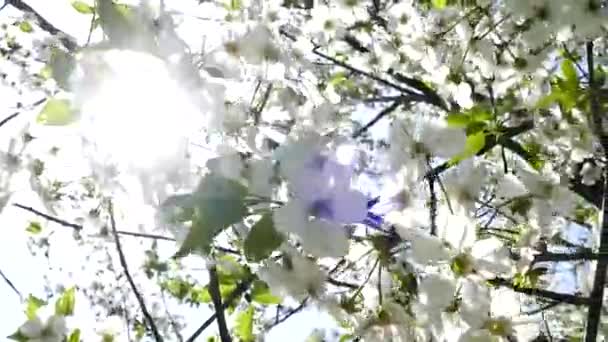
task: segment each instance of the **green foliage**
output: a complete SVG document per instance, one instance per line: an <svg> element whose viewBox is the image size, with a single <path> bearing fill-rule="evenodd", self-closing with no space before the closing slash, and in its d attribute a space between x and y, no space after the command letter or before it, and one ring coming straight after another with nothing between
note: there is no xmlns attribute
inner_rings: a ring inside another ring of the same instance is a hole
<svg viewBox="0 0 608 342"><path fill-rule="evenodd" d="M253 284L251 292L251 298L253 301L263 305L280 304L282 301L282 299L276 296L271 293L270 289L266 283L260 280L255 280Z"/></svg>
<svg viewBox="0 0 608 342"><path fill-rule="evenodd" d="M480 131L467 136L465 147L463 152L453 157L449 162L450 165L455 165L466 159L470 158L474 156L484 148L486 141L486 135L484 131Z"/></svg>
<svg viewBox="0 0 608 342"><path fill-rule="evenodd" d="M75 116L69 101L65 99L60 99L52 98L47 101L45 105L37 117L37 123L50 126L61 126L69 124L73 122L75 118Z"/></svg>
<svg viewBox="0 0 608 342"><path fill-rule="evenodd" d="M564 88L570 91L576 91L579 86L579 82L577 73L573 61L566 59L562 62L561 67L562 73L564 77L565 82L564 83Z"/></svg>
<svg viewBox="0 0 608 342"><path fill-rule="evenodd" d="M97 12L99 16L100 24L104 32L109 38L110 42L118 46L123 46L128 44L129 38L137 28L133 20L133 15L132 10L129 6L116 4L111 0L96 0L96 6Z"/></svg>
<svg viewBox="0 0 608 342"><path fill-rule="evenodd" d="M71 90L69 78L76 65L76 61L73 55L57 48L52 48L50 61L48 65L50 72L51 77L56 81L57 85L63 89L67 90Z"/></svg>
<svg viewBox="0 0 608 342"><path fill-rule="evenodd" d="M235 334L239 338L241 342L251 342L255 340L253 333L254 308L250 305L244 310L239 313L236 319Z"/></svg>
<svg viewBox="0 0 608 342"><path fill-rule="evenodd" d="M519 215L523 217L527 217L528 213L532 207L533 203L532 198L529 197L531 196L522 196L513 199L510 204L509 207L512 212Z"/></svg>
<svg viewBox="0 0 608 342"><path fill-rule="evenodd" d="M46 301L43 300L30 294L26 300L26 308L25 313L28 320L33 319L36 317L36 313L39 308L47 304Z"/></svg>
<svg viewBox="0 0 608 342"><path fill-rule="evenodd" d="M562 62L561 68L563 77L556 76L551 84L551 92L547 95L543 97L536 103L536 107L540 109L544 109L548 108L554 104L559 104L562 112L566 114L570 112L573 108L577 107L584 110L587 104L587 98L586 93L581 89L580 84L573 61L567 59Z"/></svg>
<svg viewBox="0 0 608 342"><path fill-rule="evenodd" d="M284 239L283 235L276 231L271 214L265 214L252 228L247 237L244 243L244 251L248 260L253 261L261 261L269 257L273 251L274 251L283 243Z"/></svg>
<svg viewBox="0 0 608 342"><path fill-rule="evenodd" d="M538 143L534 141L531 141L523 145L523 147L528 153L526 160L535 170L540 171L545 166L545 161L542 157L542 146Z"/></svg>
<svg viewBox="0 0 608 342"><path fill-rule="evenodd" d="M229 3L225 5L224 5L227 10L231 11L235 11L242 10L243 8L243 4L242 0L229 0Z"/></svg>
<svg viewBox="0 0 608 342"><path fill-rule="evenodd" d="M431 0L432 6L437 9L442 9L448 6L448 0Z"/></svg>
<svg viewBox="0 0 608 342"><path fill-rule="evenodd" d="M194 214L192 218L192 226L184 242L175 257L182 257L196 251L206 254L210 251L210 247L213 239L219 232L231 225L241 221L247 214L247 209L244 199L247 193L247 189L238 182L217 175L209 174L203 178L197 189L193 194L192 201Z"/></svg>
<svg viewBox="0 0 608 342"><path fill-rule="evenodd" d="M451 269L457 277L461 277L470 274L473 270L473 261L469 255L465 253L461 253L452 259L450 266Z"/></svg>
<svg viewBox="0 0 608 342"><path fill-rule="evenodd" d="M60 298L56 301L55 306L55 315L70 316L73 314L75 305L75 287L71 287L62 294Z"/></svg>
<svg viewBox="0 0 608 342"><path fill-rule="evenodd" d="M513 285L517 288L535 288L538 284L540 277L545 274L547 270L546 268L539 267L530 270L524 273L516 273L512 279Z"/></svg>
<svg viewBox="0 0 608 342"><path fill-rule="evenodd" d="M458 113L451 113L445 118L449 127L458 128L464 128L468 136L479 132L486 128L492 117L491 109L481 105L477 105L468 110Z"/></svg>
<svg viewBox="0 0 608 342"><path fill-rule="evenodd" d="M81 333L80 329L76 329L72 331L72 332L69 336L67 340L67 342L80 342L80 337Z"/></svg>
<svg viewBox="0 0 608 342"><path fill-rule="evenodd" d="M8 339L20 342L26 342L30 340L27 336L23 335L20 330L17 330L17 331L9 336L7 336Z"/></svg>
<svg viewBox="0 0 608 342"><path fill-rule="evenodd" d="M94 14L95 10L95 8L82 1L73 1L72 3L72 7L77 11L82 14Z"/></svg>
<svg viewBox="0 0 608 342"><path fill-rule="evenodd" d="M33 28L31 24L27 21L23 21L19 23L19 27L21 31L25 33L29 33L33 32Z"/></svg>
<svg viewBox="0 0 608 342"><path fill-rule="evenodd" d="M40 223L36 221L31 221L26 229L26 231L32 234L38 234L42 231L42 227Z"/></svg>

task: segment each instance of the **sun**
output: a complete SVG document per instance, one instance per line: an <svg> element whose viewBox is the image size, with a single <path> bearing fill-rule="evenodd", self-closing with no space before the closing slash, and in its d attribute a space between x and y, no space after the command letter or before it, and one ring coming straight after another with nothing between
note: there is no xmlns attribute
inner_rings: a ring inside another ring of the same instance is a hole
<svg viewBox="0 0 608 342"><path fill-rule="evenodd" d="M109 50L89 52L81 58L79 77L75 76L76 102L80 117L79 124L84 140L92 149L97 161L136 171L163 171L174 166L187 157L189 138L200 128L207 114L205 109L193 101L192 92L181 87L178 80L172 77L168 64L161 59L149 54L135 51L113 49Z"/></svg>

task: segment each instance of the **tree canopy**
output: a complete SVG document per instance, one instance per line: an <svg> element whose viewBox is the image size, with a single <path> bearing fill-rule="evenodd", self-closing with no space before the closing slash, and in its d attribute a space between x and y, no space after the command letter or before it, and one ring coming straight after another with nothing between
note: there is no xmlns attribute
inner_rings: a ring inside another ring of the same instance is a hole
<svg viewBox="0 0 608 342"><path fill-rule="evenodd" d="M262 341L274 327L312 306L334 318L335 331L315 330L308 336L289 336L302 341L595 341L607 339L608 317L603 311L608 264L607 175L608 152L606 58L608 51L608 2L599 0L238 0L74 1L58 4L21 0L6 0L0 10L0 74L13 112L0 115L0 217L23 217L28 223L23 227L2 227L4 235L27 237L29 251L44 263L44 296L22 292L1 269L3 281L23 303L24 321L8 339L53 342L150 340L155 341ZM83 37L75 35L44 6L67 6L82 23ZM175 308L212 307L211 317L197 317L197 329L185 331L193 316Z"/></svg>

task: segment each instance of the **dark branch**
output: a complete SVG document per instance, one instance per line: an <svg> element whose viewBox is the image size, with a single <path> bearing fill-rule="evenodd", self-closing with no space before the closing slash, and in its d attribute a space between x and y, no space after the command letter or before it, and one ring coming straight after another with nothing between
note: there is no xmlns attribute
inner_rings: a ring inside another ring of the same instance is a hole
<svg viewBox="0 0 608 342"><path fill-rule="evenodd" d="M21 301L23 301L23 297L21 293L16 287L10 279L6 276L2 270L0 270L0 275L7 284L19 297Z"/></svg>
<svg viewBox="0 0 608 342"><path fill-rule="evenodd" d="M588 305L592 301L587 297L582 297L574 295L554 292L542 289L534 288L519 287L515 285L509 280L502 278L495 278L489 281L492 285L507 287L511 289L516 292L536 297L548 299L562 303L565 303L579 306L582 305Z"/></svg>
<svg viewBox="0 0 608 342"><path fill-rule="evenodd" d="M59 39L63 45L68 51L73 52L77 49L78 45L75 39L69 35L64 32L60 30L48 21L43 17L35 10L30 6L21 0L5 0L5 5L9 4L20 10L35 15L38 25L45 31L54 36L58 36Z"/></svg>
<svg viewBox="0 0 608 342"><path fill-rule="evenodd" d="M284 322L292 316L297 313L303 310L307 304L309 299L309 297L305 297L296 308L291 309L288 313L284 315L280 318L276 320L272 323L265 326L264 329L267 331Z"/></svg>
<svg viewBox="0 0 608 342"><path fill-rule="evenodd" d="M12 114L11 114L0 121L0 127L1 127L10 121L18 116L21 112L19 111ZM43 99L38 100L31 104L32 107L36 106L46 101L46 98L41 98Z"/></svg>
<svg viewBox="0 0 608 342"><path fill-rule="evenodd" d="M508 143L509 140L514 137L524 133L530 130L534 127L534 123L530 120L525 122L518 126L512 127L504 128L500 135L492 134L488 134L485 139L484 147L475 155L480 156L491 150L491 149L500 144ZM427 179L433 175L438 175L448 170L451 166L449 161L443 163L429 171L425 176Z"/></svg>
<svg viewBox="0 0 608 342"><path fill-rule="evenodd" d="M132 277L128 268L127 263L121 244L116 227L112 202L110 201L108 206L109 216L110 214L111 228L112 232L119 257L119 260L122 267L125 275L135 295L144 316L149 326L156 341L159 342L163 341L161 336L151 315L148 310L143 297L139 291Z"/></svg>
<svg viewBox="0 0 608 342"><path fill-rule="evenodd" d="M222 304L222 310L224 310L228 307L249 288L251 282L250 278L238 284L234 291L232 292ZM199 335L208 327L214 322L217 317L217 312L214 312L185 342L194 342Z"/></svg>
<svg viewBox="0 0 608 342"><path fill-rule="evenodd" d="M540 262L560 262L564 261L585 260L595 260L599 259L599 254L590 252L563 253L558 253L547 252L540 254L536 255L533 260L533 263Z"/></svg>
<svg viewBox="0 0 608 342"><path fill-rule="evenodd" d="M350 283L344 281L340 281L330 277L328 277L327 280L327 282L335 286L342 287L344 287L352 289L356 289L360 286L359 285Z"/></svg>
<svg viewBox="0 0 608 342"><path fill-rule="evenodd" d="M216 314L217 322L219 330L220 338L222 342L231 342L231 338L228 330L225 318L219 286L219 281L216 266L214 265L209 267L209 276L210 278L208 287L209 289L209 293L213 302L214 307Z"/></svg>
<svg viewBox="0 0 608 342"><path fill-rule="evenodd" d="M606 275L608 267L608 258L600 258L597 262L594 277L593 286L590 294L591 304L588 311L585 336L585 341L588 342L596 341L599 329L604 296L604 290L606 282ZM593 51L594 47L593 42L589 41L586 45L587 53L587 64L589 83L589 92L591 108L592 124L592 130L600 141L604 153L604 157L608 156L608 138L603 130L603 117L598 99L597 93L598 89L594 75L594 70ZM604 165L603 174L601 204L599 207L602 211L602 219L600 231L599 254L604 255L608 254L608 220L606 216L608 213L608 206L606 206L606 198L608 194L607 169Z"/></svg>
<svg viewBox="0 0 608 342"><path fill-rule="evenodd" d="M82 225L71 223L67 221L60 219L50 215L46 214L35 209L18 203L14 203L13 205L17 207L35 214L48 220L66 227L72 228L76 230L81 230L83 229Z"/></svg>
<svg viewBox="0 0 608 342"><path fill-rule="evenodd" d="M357 131L353 133L352 138L356 138L360 136L364 133L374 125L380 120L394 111L398 108L401 103L401 101L395 101L389 106L384 109L380 112L370 121L358 130Z"/></svg>

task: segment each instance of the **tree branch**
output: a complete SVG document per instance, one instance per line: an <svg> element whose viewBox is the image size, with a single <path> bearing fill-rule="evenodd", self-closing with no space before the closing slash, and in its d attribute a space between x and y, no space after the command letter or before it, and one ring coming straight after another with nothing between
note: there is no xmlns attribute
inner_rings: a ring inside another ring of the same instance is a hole
<svg viewBox="0 0 608 342"><path fill-rule="evenodd" d="M1 127L13 119L20 115L21 111L14 112L16 113L11 114L0 121L0 127ZM36 106L46 101L46 98L42 98L42 99L36 101L29 106L33 107Z"/></svg>
<svg viewBox="0 0 608 342"><path fill-rule="evenodd" d="M139 291L132 277L128 268L127 263L120 241L116 227L112 202L109 200L108 208L111 224L111 228L114 239L119 257L119 260L122 267L125 275L136 297L143 314L145 318L148 323L154 337L157 342L163 341L161 336L151 315L148 310L143 297Z"/></svg>
<svg viewBox="0 0 608 342"><path fill-rule="evenodd" d="M505 142L514 137L524 133L530 130L535 126L532 120L525 122L518 126L512 127L504 128L500 135L490 134L486 136L485 141L484 147L480 151L476 153L476 156L480 156L484 154L489 151L496 146ZM424 177L428 179L432 175L438 175L444 172L450 168L450 163L451 162L447 161L435 167L427 173Z"/></svg>
<svg viewBox="0 0 608 342"><path fill-rule="evenodd" d="M297 313L304 309L308 302L309 298L310 297L305 297L296 308L291 309L288 313L284 315L280 318L276 320L272 323L265 326L263 328L267 331L284 322L292 316Z"/></svg>
<svg viewBox="0 0 608 342"><path fill-rule="evenodd" d="M601 316L601 312L603 305L604 290L606 281L606 275L608 267L608 258L601 258L597 261L593 285L590 295L591 303L588 311L585 336L585 341L588 342L596 341L598 333ZM589 41L586 45L587 59L587 66L588 72L592 122L592 129L601 143L605 157L608 157L608 138L603 130L603 118L597 96L597 85L594 77L593 42ZM600 231L599 248L599 254L602 255L608 254L608 207L606 201L608 194L608 170L604 165L603 176L603 185L601 201L602 219Z"/></svg>
<svg viewBox="0 0 608 342"><path fill-rule="evenodd" d="M546 253L539 254L535 256L532 263L543 262L559 262L563 261L586 260L595 260L599 259L599 254L590 252L561 253L544 252Z"/></svg>
<svg viewBox="0 0 608 342"><path fill-rule="evenodd" d="M211 296L216 314L217 322L219 330L220 338L222 342L231 342L231 338L227 326L224 313L224 309L222 305L221 295L220 293L218 276L216 266L214 265L209 267L209 276L210 278L208 287L210 296Z"/></svg>
<svg viewBox="0 0 608 342"><path fill-rule="evenodd" d="M13 203L14 206L27 211L44 218L48 220L66 227L72 228L78 231L79 231L83 229L82 225L71 223L67 221L61 219L44 213L37 210L31 207L26 206L18 203Z"/></svg>
<svg viewBox="0 0 608 342"><path fill-rule="evenodd" d="M514 285L511 281L503 278L495 278L488 281L495 286L500 286L507 287L511 289L516 292L536 297L548 299L562 303L565 303L579 306L582 305L589 305L591 301L588 297L582 297L574 295L554 292L542 289L534 288L519 287Z"/></svg>
<svg viewBox="0 0 608 342"><path fill-rule="evenodd" d="M249 287L251 283L251 279L248 279L238 284L234 291L230 293L226 300L222 304L222 310L224 310L231 305L234 300L242 295ZM209 326L214 322L217 317L217 311L216 311L185 341L188 342L194 342L197 337Z"/></svg>
<svg viewBox="0 0 608 342"><path fill-rule="evenodd" d="M6 276L2 270L0 270L0 275L7 284L19 297L22 302L23 300L23 296L10 279Z"/></svg>
<svg viewBox="0 0 608 342"><path fill-rule="evenodd" d="M48 21L43 17L35 10L30 6L21 0L5 0L5 5L9 4L16 8L20 10L31 14L35 16L38 24L43 30L54 36L58 36L58 37L62 44L68 51L73 52L78 48L78 44L74 38L64 32L60 30Z"/></svg>
<svg viewBox="0 0 608 342"><path fill-rule="evenodd" d="M395 101L389 106L385 108L380 112L370 121L362 127L355 132L353 133L352 137L353 139L359 137L374 125L380 120L394 111L401 105L402 101Z"/></svg>

